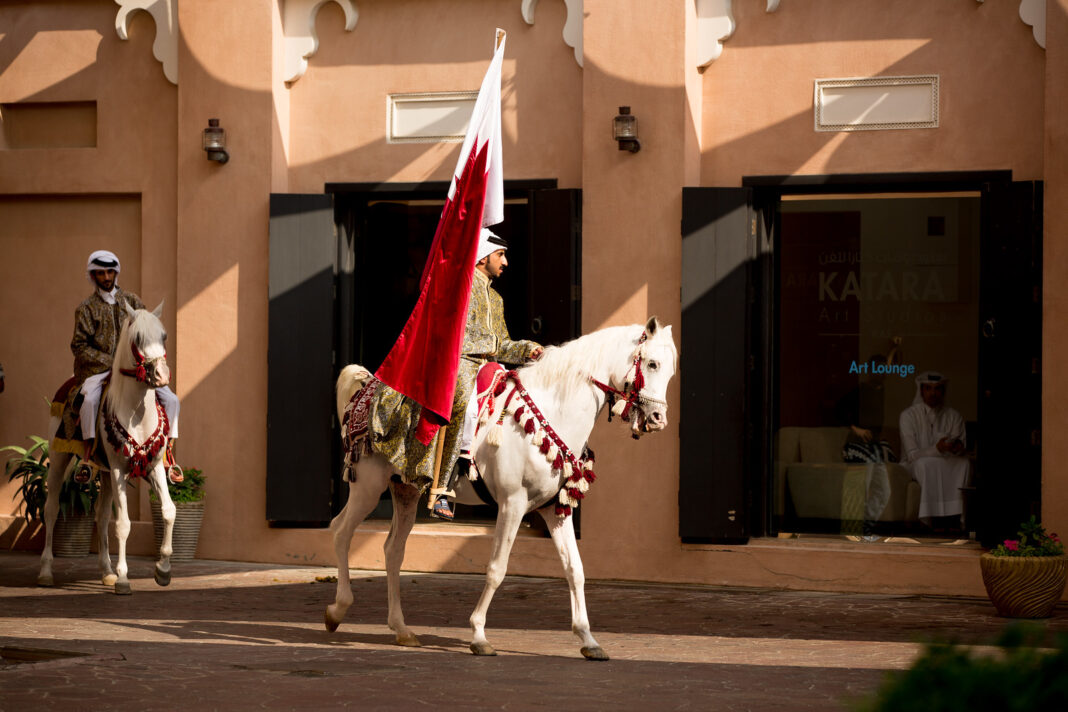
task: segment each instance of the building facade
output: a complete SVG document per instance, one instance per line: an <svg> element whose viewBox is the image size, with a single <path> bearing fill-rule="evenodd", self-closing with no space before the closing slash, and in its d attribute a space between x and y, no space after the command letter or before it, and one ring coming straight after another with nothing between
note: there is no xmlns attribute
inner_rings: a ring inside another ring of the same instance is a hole
<svg viewBox="0 0 1068 712"><path fill-rule="evenodd" d="M464 117L492 54L495 27L508 31L502 98L507 213L501 231L514 241L512 267L500 282L513 335L555 342L610 325L643 322L652 314L673 325L681 356L666 431L635 442L615 423L596 426L599 481L581 507L581 549L589 578L837 590L980 594L979 552L1034 512L1054 531L1068 531L1068 481L1060 439L1068 382L1056 366L1065 353L1068 163L1068 1L780 0L387 0L48 0L0 3L0 249L10 270L0 286L0 355L8 380L0 402L0 442L18 444L47 425L46 397L70 374L71 311L90 291L82 276L88 252L107 247L123 259L120 283L152 306L163 300L175 389L184 402L180 459L206 471L208 490L201 558L334 564L326 523L343 500L332 419L332 377L349 360L376 367L403 323L459 149ZM915 376L930 370L949 377L946 402L961 415L966 476L932 509L935 488L904 463L904 413L918 396ZM425 571L480 571L493 541L485 512L472 511L464 524L419 523L409 542L405 567ZM551 542L531 525L515 543L511 573L556 576L560 565ZM377 518L357 530L350 566L380 568L388 519ZM842 457L852 426L885 439L894 456L875 466ZM0 535L9 546L33 545L9 483L0 487ZM132 552L152 552L147 491L135 495ZM612 135L613 119L625 105L637 117L640 151L623 151ZM228 162L207 161L201 138L212 117L226 130ZM930 528L929 515L961 511L964 518ZM865 518L881 541L863 542Z"/></svg>

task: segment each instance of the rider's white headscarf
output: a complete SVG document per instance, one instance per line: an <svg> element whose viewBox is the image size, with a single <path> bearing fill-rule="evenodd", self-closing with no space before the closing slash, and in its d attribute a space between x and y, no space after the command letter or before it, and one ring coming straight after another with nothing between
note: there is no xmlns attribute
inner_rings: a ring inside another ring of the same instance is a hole
<svg viewBox="0 0 1068 712"><path fill-rule="evenodd" d="M482 228L476 257L476 263L487 257L498 250L508 250L508 244L505 240L486 228Z"/></svg>
<svg viewBox="0 0 1068 712"><path fill-rule="evenodd" d="M90 273L95 270L101 270L114 269L118 275L121 270L121 265L118 258L113 252L106 250L97 250L90 255L87 263L86 272L88 281L95 286L95 283Z"/></svg>

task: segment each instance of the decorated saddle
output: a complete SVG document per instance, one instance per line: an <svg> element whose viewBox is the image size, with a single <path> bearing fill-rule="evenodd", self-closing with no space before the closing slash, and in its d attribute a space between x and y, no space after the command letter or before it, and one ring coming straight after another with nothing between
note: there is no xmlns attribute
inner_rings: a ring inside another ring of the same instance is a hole
<svg viewBox="0 0 1068 712"><path fill-rule="evenodd" d="M59 387L52 398L50 412L52 417L60 418L59 426L50 448L53 452L61 452L82 455L84 450L79 411L83 400L81 389L82 381L73 375Z"/></svg>

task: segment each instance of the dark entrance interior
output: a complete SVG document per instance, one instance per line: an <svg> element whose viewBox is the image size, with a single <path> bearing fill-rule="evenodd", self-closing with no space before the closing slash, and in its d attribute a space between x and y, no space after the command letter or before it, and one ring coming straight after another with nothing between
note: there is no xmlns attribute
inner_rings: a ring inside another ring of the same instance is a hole
<svg viewBox="0 0 1068 712"><path fill-rule="evenodd" d="M952 371L948 403L962 412L970 473L961 493L967 511L963 538L973 532L986 545L1012 534L1018 524L1038 508L1040 496L1041 290L1041 182L1014 182L1007 172L749 178L742 188L691 188L683 196L683 304L680 535L690 541L743 541L752 536L807 533L862 534L866 498L872 494L865 465L845 462L843 447L861 411L901 450L900 415L912 402L916 373L926 370ZM893 462L890 475L900 481L892 509L903 514L877 524L880 535L928 536L917 521L907 521L913 479L907 469ZM871 388L871 360L913 368L912 374L891 373L877 390ZM857 408L836 408L863 389L885 391ZM715 443L701 433L711 426ZM703 424L689 433L687 422ZM707 369L686 368L697 361Z"/></svg>

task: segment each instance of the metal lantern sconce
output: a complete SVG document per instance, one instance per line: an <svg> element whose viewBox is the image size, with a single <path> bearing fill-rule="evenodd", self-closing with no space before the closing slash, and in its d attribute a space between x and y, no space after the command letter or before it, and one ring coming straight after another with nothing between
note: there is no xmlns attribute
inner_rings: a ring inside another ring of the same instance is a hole
<svg viewBox="0 0 1068 712"><path fill-rule="evenodd" d="M635 116L631 114L629 106L619 106L619 113L613 120L613 137L618 143L619 150L625 150L636 154L640 149L640 143L638 139L637 120Z"/></svg>
<svg viewBox="0 0 1068 712"><path fill-rule="evenodd" d="M223 128L219 126L219 119L215 118L211 118L208 123L208 127L203 130L203 148L207 154L207 159L222 164L226 163L229 159L229 154L226 148L226 133Z"/></svg>

